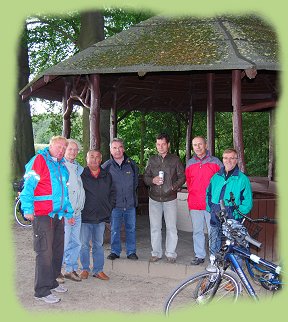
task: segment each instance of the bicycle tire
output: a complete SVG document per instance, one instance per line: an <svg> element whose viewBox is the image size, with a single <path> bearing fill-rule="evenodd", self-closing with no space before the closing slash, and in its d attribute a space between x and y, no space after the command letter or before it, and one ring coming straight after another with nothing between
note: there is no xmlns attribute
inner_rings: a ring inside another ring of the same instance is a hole
<svg viewBox="0 0 288 322"><path fill-rule="evenodd" d="M14 209L14 216L16 221L20 226L25 227L30 227L32 226L32 222L24 217L23 212L21 209L21 202L19 198L17 198L15 202Z"/></svg>
<svg viewBox="0 0 288 322"><path fill-rule="evenodd" d="M215 295L213 297L212 292L215 285L215 281L217 277L217 273L214 273L205 271L194 275L184 281L175 288L166 301L164 307L164 313L167 315L181 310L208 304L211 302L216 302L223 299L232 300L232 302L236 302L241 291L241 287L238 275L232 271L226 271L223 275L220 283Z"/></svg>

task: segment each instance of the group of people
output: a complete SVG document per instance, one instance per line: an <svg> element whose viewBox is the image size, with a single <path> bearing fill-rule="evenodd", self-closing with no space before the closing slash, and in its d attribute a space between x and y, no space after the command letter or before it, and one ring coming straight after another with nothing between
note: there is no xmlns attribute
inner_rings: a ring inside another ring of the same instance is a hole
<svg viewBox="0 0 288 322"><path fill-rule="evenodd" d="M21 206L25 217L33 222L33 240L36 257L34 292L34 298L48 303L57 303L61 299L54 293L64 293L69 290L62 285L65 278L78 282L88 278L91 272L93 277L106 281L110 278L103 272L104 262L104 252L103 243L106 224L111 224L111 254L107 257L112 260L120 257L121 250L121 238L120 233L122 222L124 221L126 232L126 248L127 258L131 260L137 260L135 231L137 198L138 174L138 167L125 153L124 144L121 139L115 138L110 145L111 158L101 166L102 160L101 151L92 149L87 152L86 159L87 166L84 168L75 160L81 147L77 141L60 136L56 136L51 139L48 147L40 151L27 163L24 178L24 187L20 194ZM82 267L81 272L77 273L79 260ZM90 265L90 249L92 253L92 265ZM65 266L65 274L60 272Z"/></svg>
<svg viewBox="0 0 288 322"><path fill-rule="evenodd" d="M124 223L126 256L130 260L137 260L136 245L136 216L138 177L139 170L135 162L126 155L123 139L114 138L110 144L111 158L102 164L102 153L98 150L88 150L86 157L87 166L84 168L75 160L81 147L77 141L60 136L51 138L49 146L39 152L26 164L24 187L20 195L24 216L33 222L33 238L36 261L34 289L34 298L49 303L57 303L61 299L54 294L67 292L67 288L63 286L64 278L79 282L92 276L105 281L110 279L103 271L104 263L104 252L103 243L106 224L111 224L111 252L106 259L113 260L120 258L122 250L121 235L122 223ZM252 194L249 179L240 170L237 165L237 152L233 149L226 149L223 154L223 163L208 152L206 139L201 136L195 137L192 142L194 154L187 164L185 169L179 157L170 153L170 138L165 132L156 137L157 154L149 158L143 177L144 182L149 188L149 220L152 252L149 261L156 262L162 259L162 220L164 215L166 230L165 256L168 263L175 263L177 256L176 249L178 240L177 227L177 193L186 181L188 192L188 205L193 227L193 242L195 257L190 264L197 265L205 262L206 252L204 229L206 225L210 239L210 270L213 265L214 255L219 250L221 233L217 213L220 209L220 200L224 201L229 217L239 219L229 203L230 192L234 193L236 203L242 213L246 214L252 209ZM83 266L78 274L78 262ZM92 253L92 265L90 265L90 249ZM65 274L60 273L63 267Z"/></svg>

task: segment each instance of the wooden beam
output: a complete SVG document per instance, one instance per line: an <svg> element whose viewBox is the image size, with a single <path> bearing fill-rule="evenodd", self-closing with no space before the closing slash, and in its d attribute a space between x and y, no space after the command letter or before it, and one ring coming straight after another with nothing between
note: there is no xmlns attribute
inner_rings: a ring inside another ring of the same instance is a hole
<svg viewBox="0 0 288 322"><path fill-rule="evenodd" d="M91 102L89 119L90 121L90 148L93 149L100 149L101 144L100 131L100 78L99 74L93 74L89 77L91 88Z"/></svg>
<svg viewBox="0 0 288 322"><path fill-rule="evenodd" d="M207 137L208 149L212 155L216 154L215 153L215 119L214 98L214 80L215 76L214 73L207 73L207 87L208 91L207 96Z"/></svg>
<svg viewBox="0 0 288 322"><path fill-rule="evenodd" d="M277 101L275 100L269 100L271 101L260 102L252 104L242 106L241 109L242 112L251 112L260 110L265 109L271 108L275 108L277 104Z"/></svg>
<svg viewBox="0 0 288 322"><path fill-rule="evenodd" d="M271 110L269 114L269 154L268 173L268 177L269 181L274 181L275 179L275 134L275 110Z"/></svg>
<svg viewBox="0 0 288 322"><path fill-rule="evenodd" d="M188 117L187 129L186 136L186 164L191 157L192 141L192 135L193 119L194 113L192 101L192 94L191 94L189 110Z"/></svg>
<svg viewBox="0 0 288 322"><path fill-rule="evenodd" d="M233 138L234 148L236 149L238 156L238 166L242 172L246 172L246 168L244 156L243 132L242 125L241 102L241 70L232 70L232 95L233 117Z"/></svg>

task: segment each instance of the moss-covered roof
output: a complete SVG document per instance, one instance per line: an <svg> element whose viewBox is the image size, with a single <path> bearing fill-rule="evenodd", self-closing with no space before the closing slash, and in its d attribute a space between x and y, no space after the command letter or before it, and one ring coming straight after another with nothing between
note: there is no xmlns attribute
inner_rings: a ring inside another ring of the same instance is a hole
<svg viewBox="0 0 288 322"><path fill-rule="evenodd" d="M196 17L168 18L155 16L113 36L95 44L45 71L28 84L21 92L25 96L34 96L60 99L60 82L51 83L56 78L67 75L106 74L106 76L113 74L137 73L142 76L146 73L175 72L227 71L233 69L241 69L246 70L251 68L259 70L276 71L280 70L278 54L278 41L276 33L272 26L257 16L253 15L239 16L226 15L215 17L204 18ZM46 83L45 76L49 76L49 83ZM50 89L44 89L50 82Z"/></svg>
<svg viewBox="0 0 288 322"><path fill-rule="evenodd" d="M80 52L74 56L46 70L43 74L50 75L131 72L146 71L167 71L231 69L245 69L253 67L260 69L279 70L277 35L273 28L258 17L253 15L247 16L225 16L210 18L172 18L154 17L136 25L116 35L98 43Z"/></svg>

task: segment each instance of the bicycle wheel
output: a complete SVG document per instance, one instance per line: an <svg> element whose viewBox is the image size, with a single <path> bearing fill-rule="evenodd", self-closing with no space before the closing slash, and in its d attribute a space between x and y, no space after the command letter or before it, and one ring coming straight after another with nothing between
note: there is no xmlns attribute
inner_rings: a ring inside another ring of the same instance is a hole
<svg viewBox="0 0 288 322"><path fill-rule="evenodd" d="M21 207L21 203L20 199L17 198L15 202L14 211L14 216L17 223L23 227L30 227L32 226L32 222L24 217L23 211L22 211Z"/></svg>
<svg viewBox="0 0 288 322"><path fill-rule="evenodd" d="M215 295L213 297L213 291L216 284L215 282L217 278L217 273L214 273L205 271L194 275L177 286L168 298L165 304L164 309L166 315L181 310L208 304L212 301L215 302L225 299L235 302L237 300L241 290L239 279L236 273L230 271L223 274L221 281Z"/></svg>

